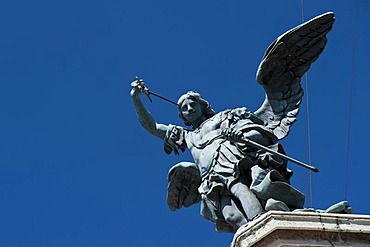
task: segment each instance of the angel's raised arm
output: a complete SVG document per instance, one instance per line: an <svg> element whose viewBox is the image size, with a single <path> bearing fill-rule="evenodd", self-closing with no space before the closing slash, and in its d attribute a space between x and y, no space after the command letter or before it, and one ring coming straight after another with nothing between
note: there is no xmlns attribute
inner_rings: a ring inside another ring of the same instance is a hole
<svg viewBox="0 0 370 247"><path fill-rule="evenodd" d="M157 123L154 119L153 117L145 107L142 102L140 98L140 94L144 92L144 88L143 88L138 84L132 83L132 89L130 93L137 115L142 126L151 134L161 139L164 139L169 126L162 124Z"/></svg>

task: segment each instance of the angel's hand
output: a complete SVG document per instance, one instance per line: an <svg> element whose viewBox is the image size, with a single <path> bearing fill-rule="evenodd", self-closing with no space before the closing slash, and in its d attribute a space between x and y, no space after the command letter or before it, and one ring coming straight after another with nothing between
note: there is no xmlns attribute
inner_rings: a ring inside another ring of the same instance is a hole
<svg viewBox="0 0 370 247"><path fill-rule="evenodd" d="M138 77L136 77L136 80L131 83L131 87L132 87L130 94L133 97L137 97L142 93L144 93L148 95L149 91L149 90L145 85L143 80Z"/></svg>
<svg viewBox="0 0 370 247"><path fill-rule="evenodd" d="M237 142L242 142L244 134L241 131L237 130L230 129L226 129L222 131L222 135L224 135L225 139L229 140L230 142L239 143Z"/></svg>

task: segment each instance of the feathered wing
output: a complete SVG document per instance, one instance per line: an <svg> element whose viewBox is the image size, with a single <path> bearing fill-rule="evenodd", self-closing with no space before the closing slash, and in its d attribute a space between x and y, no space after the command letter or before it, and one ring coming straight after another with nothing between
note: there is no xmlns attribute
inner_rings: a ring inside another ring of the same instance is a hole
<svg viewBox="0 0 370 247"><path fill-rule="evenodd" d="M167 204L172 211L179 209L183 206L188 207L200 201L200 195L198 191L198 187L200 186L201 180L200 174L199 170L195 164L190 162L182 162L177 164L171 168L168 174Z"/></svg>
<svg viewBox="0 0 370 247"><path fill-rule="evenodd" d="M301 77L307 72L313 62L317 59L324 49L327 42L326 34L330 31L335 20L333 12L328 12L312 19L288 31L276 39L268 48L260 64L257 72L256 79L264 88L266 93L266 98L262 105L255 113L272 130L279 140L288 135L290 127L295 121L299 111L299 106L303 96L303 92L300 82Z"/></svg>

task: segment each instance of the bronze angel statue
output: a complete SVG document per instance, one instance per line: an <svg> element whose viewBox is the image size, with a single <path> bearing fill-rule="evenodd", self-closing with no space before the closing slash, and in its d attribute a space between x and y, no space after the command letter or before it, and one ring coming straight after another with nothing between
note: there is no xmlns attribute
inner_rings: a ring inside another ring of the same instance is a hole
<svg viewBox="0 0 370 247"><path fill-rule="evenodd" d="M234 232L240 227L267 211L272 210L290 211L304 208L304 195L289 184L292 173L287 167L287 161L275 153L284 154L284 150L279 141L288 135L291 125L295 122L303 95L300 81L302 77L322 52L327 42L326 34L330 31L334 22L334 13L328 12L290 30L279 37L269 46L258 68L256 79L265 89L266 95L264 102L258 110L251 112L244 108L229 109L216 113L208 102L197 91L190 91L180 97L177 103L179 116L189 128L157 123L141 102L140 94L144 93L148 95L151 93L142 80L138 79L132 83L131 95L140 123L148 132L164 141L164 149L167 154L173 153L177 155L180 151L189 150L194 160L193 162L181 162L170 169L168 176L168 188L167 201L171 210L179 209L183 206L187 207L201 202L201 215L214 223L217 231L224 232ZM249 143L246 139L268 149L263 149Z"/></svg>

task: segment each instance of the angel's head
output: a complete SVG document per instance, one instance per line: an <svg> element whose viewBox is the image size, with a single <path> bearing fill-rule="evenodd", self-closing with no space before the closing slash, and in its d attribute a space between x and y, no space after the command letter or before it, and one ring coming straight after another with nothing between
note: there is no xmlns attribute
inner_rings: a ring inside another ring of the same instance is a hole
<svg viewBox="0 0 370 247"><path fill-rule="evenodd" d="M211 117L215 115L215 111L211 107L208 101L203 98L198 92L194 91L190 91L180 97L177 102L178 106L179 117L183 120L185 125L189 126L198 127L202 122Z"/></svg>

